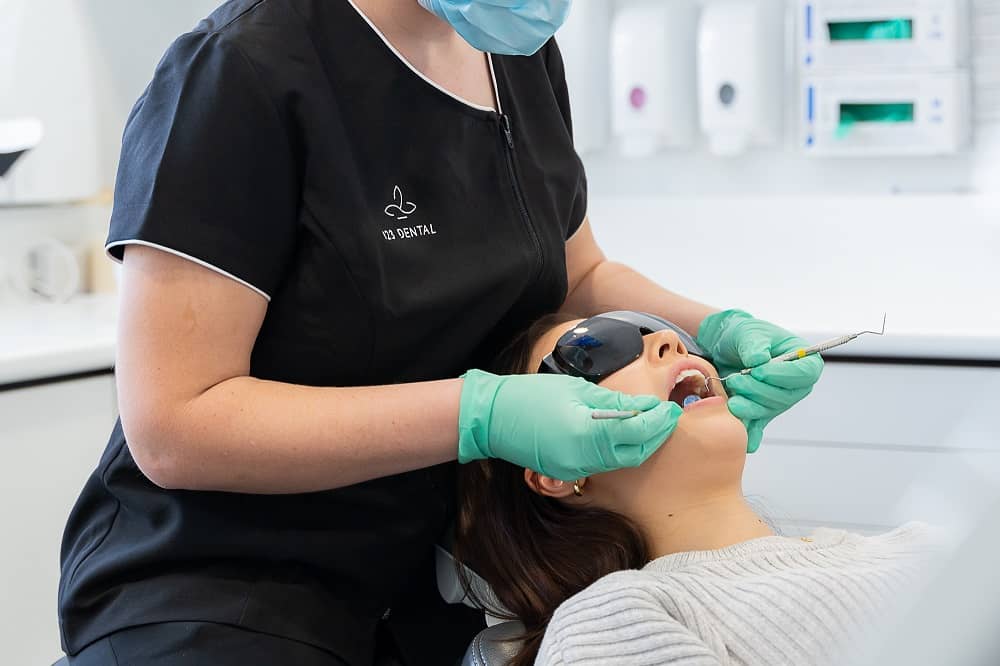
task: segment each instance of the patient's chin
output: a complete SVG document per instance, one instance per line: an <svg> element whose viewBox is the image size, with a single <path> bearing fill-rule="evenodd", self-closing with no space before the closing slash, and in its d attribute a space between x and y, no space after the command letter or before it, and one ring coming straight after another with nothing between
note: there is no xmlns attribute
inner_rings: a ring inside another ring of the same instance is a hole
<svg viewBox="0 0 1000 666"><path fill-rule="evenodd" d="M672 437L670 441L678 440L714 453L731 453L735 455L745 454L748 436L743 423L732 414L724 402L717 405L710 405L684 412L678 422L677 433L682 437Z"/></svg>

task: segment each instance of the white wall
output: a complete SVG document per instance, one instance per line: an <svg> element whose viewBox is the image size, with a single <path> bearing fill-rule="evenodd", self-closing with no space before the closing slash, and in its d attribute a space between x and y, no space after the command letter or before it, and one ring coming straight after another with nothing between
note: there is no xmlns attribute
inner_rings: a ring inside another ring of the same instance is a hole
<svg viewBox="0 0 1000 666"><path fill-rule="evenodd" d="M86 16L91 22L93 46L101 104L101 165L106 187L112 187L117 166L121 135L130 110L150 80L162 55L175 38L194 27L198 21L223 3L219 0L172 0L168 2L125 0L80 0L86 7Z"/></svg>

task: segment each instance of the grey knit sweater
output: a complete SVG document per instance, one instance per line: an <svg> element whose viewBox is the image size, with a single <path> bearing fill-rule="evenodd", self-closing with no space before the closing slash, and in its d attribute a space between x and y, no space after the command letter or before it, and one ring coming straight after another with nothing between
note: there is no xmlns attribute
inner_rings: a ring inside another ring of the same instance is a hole
<svg viewBox="0 0 1000 666"><path fill-rule="evenodd" d="M718 666L743 664L764 666L850 663L850 653L883 624L883 620L908 592L943 543L935 531L923 524L911 523L880 536L866 537L835 529L818 529L810 538L764 537L718 550L680 553L656 559L640 570L618 572L605 577L561 605L549 625L536 664L646 665Z"/></svg>

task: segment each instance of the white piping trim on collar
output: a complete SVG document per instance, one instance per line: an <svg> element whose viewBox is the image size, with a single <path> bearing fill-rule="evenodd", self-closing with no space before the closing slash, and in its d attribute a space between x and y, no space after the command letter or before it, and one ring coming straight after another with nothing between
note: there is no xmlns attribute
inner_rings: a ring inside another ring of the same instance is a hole
<svg viewBox="0 0 1000 666"><path fill-rule="evenodd" d="M489 64L494 91L497 103L497 109L476 104L455 94L441 86L424 74L405 58L385 36L381 31L356 4L354 0L347 0L351 6L396 57L413 72L430 85L459 102L474 109L496 113L501 109L497 82L493 68L492 55L487 53L487 59Z"/></svg>
<svg viewBox="0 0 1000 666"><path fill-rule="evenodd" d="M211 270L236 282L250 289L259 294L270 303L272 297L260 289L228 272L204 261L191 256L168 247L157 244L133 239L129 240L118 241L106 245L105 249L108 257L117 263L122 263L109 251L115 247L131 245L138 245L157 249L192 262L198 265Z"/></svg>
<svg viewBox="0 0 1000 666"><path fill-rule="evenodd" d="M503 111L498 82L495 71L492 56L493 55L487 52L487 58L489 66L492 83L497 107L496 112L501 115L503 115Z"/></svg>
<svg viewBox="0 0 1000 666"><path fill-rule="evenodd" d="M587 214L585 214L583 219L572 235L565 242L569 242L577 237L587 224L589 220Z"/></svg>

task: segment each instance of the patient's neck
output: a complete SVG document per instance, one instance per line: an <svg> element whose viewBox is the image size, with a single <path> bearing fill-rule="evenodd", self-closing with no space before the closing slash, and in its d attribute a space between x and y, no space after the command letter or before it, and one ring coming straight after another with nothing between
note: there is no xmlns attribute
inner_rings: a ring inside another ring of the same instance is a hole
<svg viewBox="0 0 1000 666"><path fill-rule="evenodd" d="M765 536L774 536L774 532L747 504L740 488L714 495L694 498L678 498L663 504L659 510L644 517L641 522L649 543L650 553L653 558L681 552L718 549Z"/></svg>

